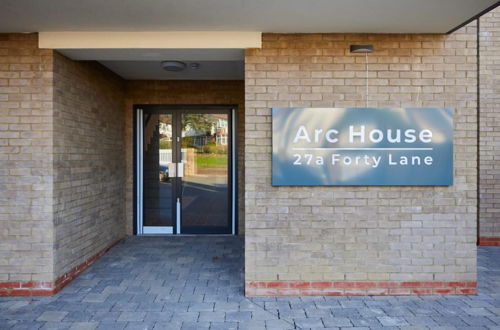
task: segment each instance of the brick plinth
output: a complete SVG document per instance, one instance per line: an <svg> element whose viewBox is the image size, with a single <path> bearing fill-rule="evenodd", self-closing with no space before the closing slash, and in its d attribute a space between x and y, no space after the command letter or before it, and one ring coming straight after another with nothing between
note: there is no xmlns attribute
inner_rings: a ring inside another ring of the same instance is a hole
<svg viewBox="0 0 500 330"><path fill-rule="evenodd" d="M21 282L17 281L9 282L0 282L0 296L49 296L57 293L91 265L99 258L107 252L122 240L118 240L106 248L72 269L61 276L54 282L41 282L37 281L29 282Z"/></svg>
<svg viewBox="0 0 500 330"><path fill-rule="evenodd" d="M246 281L245 296L330 296L353 295L419 295L442 294L476 294L476 289L477 285L475 281L445 282L437 281L417 281L405 282L383 281Z"/></svg>
<svg viewBox="0 0 500 330"><path fill-rule="evenodd" d="M479 245L482 246L500 246L500 237L479 237Z"/></svg>

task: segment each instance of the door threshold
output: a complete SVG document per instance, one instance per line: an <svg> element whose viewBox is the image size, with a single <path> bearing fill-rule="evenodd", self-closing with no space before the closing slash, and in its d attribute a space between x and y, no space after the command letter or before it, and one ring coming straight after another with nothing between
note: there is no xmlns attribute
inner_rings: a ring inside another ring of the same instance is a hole
<svg viewBox="0 0 500 330"><path fill-rule="evenodd" d="M138 236L155 237L202 237L208 237L221 236L225 237L230 236L238 236L240 235L232 234L141 234L137 235L134 236Z"/></svg>

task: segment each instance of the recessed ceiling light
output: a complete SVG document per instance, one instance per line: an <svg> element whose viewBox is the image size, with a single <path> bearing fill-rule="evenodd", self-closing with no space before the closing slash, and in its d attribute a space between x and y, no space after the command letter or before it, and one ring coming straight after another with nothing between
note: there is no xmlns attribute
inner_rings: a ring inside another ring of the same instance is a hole
<svg viewBox="0 0 500 330"><path fill-rule="evenodd" d="M162 61L161 63L161 67L165 70L167 71L176 72L184 70L186 67L186 63L185 63L181 61Z"/></svg>

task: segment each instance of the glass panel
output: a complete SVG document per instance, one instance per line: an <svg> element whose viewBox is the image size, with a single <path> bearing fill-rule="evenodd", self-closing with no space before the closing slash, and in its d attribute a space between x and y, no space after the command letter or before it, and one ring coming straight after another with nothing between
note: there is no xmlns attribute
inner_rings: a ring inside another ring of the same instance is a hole
<svg viewBox="0 0 500 330"><path fill-rule="evenodd" d="M144 226L173 226L172 197L172 183L173 179L169 177L169 166L172 162L172 114L150 114L146 113L144 116L143 144L143 192Z"/></svg>
<svg viewBox="0 0 500 330"><path fill-rule="evenodd" d="M196 114L188 113L182 115L182 139L181 156L184 169L184 175L182 179L182 226L183 230L187 227L213 227L228 227L228 211L229 207L228 186L229 145L228 140L228 114Z"/></svg>

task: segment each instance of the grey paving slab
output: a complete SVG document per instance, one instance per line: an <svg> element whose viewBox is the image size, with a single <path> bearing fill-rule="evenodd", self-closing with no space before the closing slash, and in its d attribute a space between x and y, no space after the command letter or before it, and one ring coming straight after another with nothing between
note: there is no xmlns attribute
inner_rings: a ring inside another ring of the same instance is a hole
<svg viewBox="0 0 500 330"><path fill-rule="evenodd" d="M478 252L478 296L368 297L262 297L246 298L243 294L243 241L242 237L222 236L186 236L182 237L131 237L118 245L97 261L82 275L53 297L18 297L0 298L0 329L104 329L108 330L139 329L230 329L247 330L324 329L430 329L434 330L465 329L500 329L500 247L479 247Z"/></svg>
<svg viewBox="0 0 500 330"><path fill-rule="evenodd" d="M99 325L99 323L97 322L75 322L71 325L70 330L95 330Z"/></svg>
<svg viewBox="0 0 500 330"><path fill-rule="evenodd" d="M100 322L97 328L95 329L100 330L122 330L126 327L127 323L125 322L115 322L103 321L105 322Z"/></svg>
<svg viewBox="0 0 500 330"><path fill-rule="evenodd" d="M43 313L37 318L37 321L48 322L57 322L61 321L65 318L68 313L69 312L61 311L47 311Z"/></svg>
<svg viewBox="0 0 500 330"><path fill-rule="evenodd" d="M122 312L118 318L117 322L118 321L123 322L140 322L144 321L146 314L146 312L130 312L126 311L128 312Z"/></svg>

